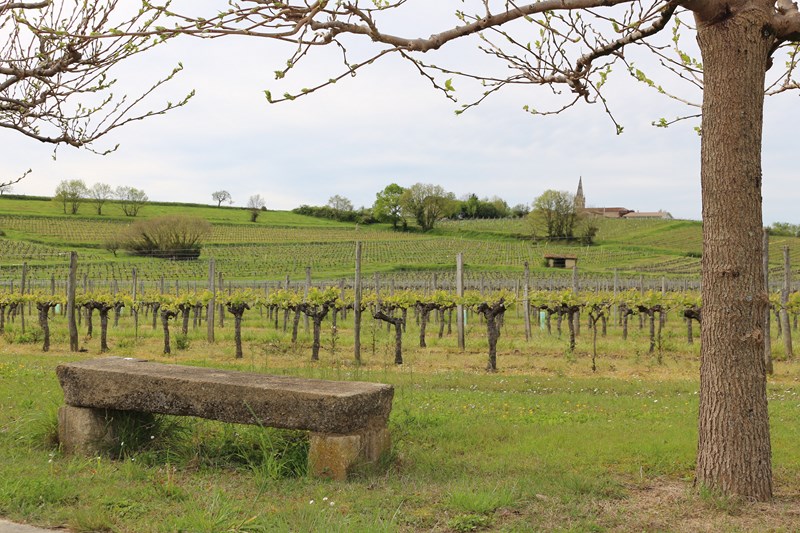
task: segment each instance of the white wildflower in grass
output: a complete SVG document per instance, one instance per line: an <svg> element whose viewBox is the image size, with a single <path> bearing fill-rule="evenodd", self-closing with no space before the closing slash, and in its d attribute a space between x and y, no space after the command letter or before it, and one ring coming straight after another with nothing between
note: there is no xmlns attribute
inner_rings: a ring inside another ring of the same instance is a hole
<svg viewBox="0 0 800 533"><path fill-rule="evenodd" d="M323 501L328 501L329 498L326 496L327 497L323 497Z"/></svg>
<svg viewBox="0 0 800 533"><path fill-rule="evenodd" d="M315 503L315 499L314 501L313 499L309 501L310 506L311 505Z"/></svg>

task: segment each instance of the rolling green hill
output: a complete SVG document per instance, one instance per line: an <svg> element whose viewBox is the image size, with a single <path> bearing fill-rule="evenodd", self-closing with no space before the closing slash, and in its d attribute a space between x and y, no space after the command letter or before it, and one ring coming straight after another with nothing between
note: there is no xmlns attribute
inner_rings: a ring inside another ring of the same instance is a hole
<svg viewBox="0 0 800 533"><path fill-rule="evenodd" d="M385 225L353 225L278 211L266 211L252 224L247 210L239 208L149 202L136 218L124 216L113 202L104 206L104 216L95 215L93 205L85 202L77 215L63 215L62 205L45 198L0 196L0 279L16 279L23 263L27 264L32 277L46 279L52 276L61 279L65 275L69 250L78 251L83 274L88 278L127 280L135 267L142 279L202 280L207 276L209 259L213 258L227 279L251 279L272 280L304 277L306 266L311 266L315 277L352 277L355 241L362 241L364 272L387 272L452 271L456 254L463 252L468 271L518 274L526 261L535 275L552 275L555 271L544 268L544 254L568 254L578 256L581 273L607 276L615 271L624 276L645 276L698 277L702 247L701 222L672 220L626 220L596 219L598 232L594 246L532 242L525 219L446 221L431 233L398 232ZM102 246L106 239L137 219L177 213L202 217L213 224L199 260L182 262L143 258L119 252L116 257ZM789 245L795 257L800 252L797 238L780 237L771 239L771 260L774 270L782 265L782 245Z"/></svg>

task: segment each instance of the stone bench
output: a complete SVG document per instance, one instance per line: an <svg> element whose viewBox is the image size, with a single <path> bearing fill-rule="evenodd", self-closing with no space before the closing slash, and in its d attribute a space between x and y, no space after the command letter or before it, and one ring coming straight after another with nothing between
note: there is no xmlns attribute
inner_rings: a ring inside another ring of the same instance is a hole
<svg viewBox="0 0 800 533"><path fill-rule="evenodd" d="M393 396L393 386L373 383L330 381L163 364L128 358L110 357L57 366L57 374L64 393L66 405L61 407L58 414L58 433L63 452L93 455L114 445L116 438L114 423L116 411L192 416L226 422L310 431L309 472L316 476L345 479L355 465L374 462L391 447L387 424Z"/></svg>

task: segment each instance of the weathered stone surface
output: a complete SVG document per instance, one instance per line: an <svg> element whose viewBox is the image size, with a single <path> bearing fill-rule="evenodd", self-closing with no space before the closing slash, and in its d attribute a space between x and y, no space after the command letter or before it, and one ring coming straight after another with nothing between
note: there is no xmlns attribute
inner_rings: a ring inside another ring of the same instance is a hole
<svg viewBox="0 0 800 533"><path fill-rule="evenodd" d="M383 454L389 451L391 444L389 432L386 428L378 428L366 430L357 434L349 435L329 435L314 433L310 434L310 444L308 460L309 474L318 477L327 477L337 480L344 480L357 467L364 464L377 462Z"/></svg>
<svg viewBox="0 0 800 533"><path fill-rule="evenodd" d="M58 415L58 427L59 441L64 453L70 454L94 455L110 448L116 442L116 437L113 423L113 412L103 409L96 409L76 407L67 405L59 408Z"/></svg>
<svg viewBox="0 0 800 533"><path fill-rule="evenodd" d="M361 382L342 382L267 375L155 363L126 358L111 357L58 366L57 372L68 406L112 409L165 414L194 416L234 423L257 424L270 427L307 430L324 434L352 435L371 429L386 428L393 396L393 386Z"/></svg>

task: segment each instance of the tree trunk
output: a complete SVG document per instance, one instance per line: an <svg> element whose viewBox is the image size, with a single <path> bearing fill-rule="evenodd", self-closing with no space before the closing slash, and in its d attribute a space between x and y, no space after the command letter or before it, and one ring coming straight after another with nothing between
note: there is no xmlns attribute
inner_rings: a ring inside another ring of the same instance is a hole
<svg viewBox="0 0 800 533"><path fill-rule="evenodd" d="M318 361L321 342L320 338L321 336L321 324L324 316L312 316L313 333L312 352L311 361Z"/></svg>
<svg viewBox="0 0 800 533"><path fill-rule="evenodd" d="M86 313L87 327L87 337L92 339L93 335L93 317L94 307L87 307L85 313Z"/></svg>
<svg viewBox="0 0 800 533"><path fill-rule="evenodd" d="M101 332L101 353L105 353L109 351L109 348L107 342L108 320L108 314L111 308L107 308L105 309L99 309Z"/></svg>
<svg viewBox="0 0 800 533"><path fill-rule="evenodd" d="M182 319L182 327L181 331L183 335L188 335L189 322L190 318L191 308L190 306L186 306L181 309Z"/></svg>
<svg viewBox="0 0 800 533"><path fill-rule="evenodd" d="M567 312L569 335L569 351L574 352L576 344L576 330L575 326L577 313L575 311L569 310Z"/></svg>
<svg viewBox="0 0 800 533"><path fill-rule="evenodd" d="M169 317L169 313L165 310L160 313L164 336L164 354L171 354L170 343L169 322L168 324ZM154 317L156 314L154 310Z"/></svg>
<svg viewBox="0 0 800 533"><path fill-rule="evenodd" d="M403 365L402 350L402 337L404 321L401 317L400 319L394 319L397 321L394 323L395 329L395 361L394 361L396 365Z"/></svg>
<svg viewBox="0 0 800 533"><path fill-rule="evenodd" d="M417 306L417 310L419 314L419 346L422 348L426 348L426 340L425 338L427 325L429 321L430 313L434 308L426 304L422 304Z"/></svg>
<svg viewBox="0 0 800 533"><path fill-rule="evenodd" d="M48 352L50 347L50 338L49 319L48 315L49 311L49 306L44 306L40 305L37 305L38 310L40 327L41 327L43 335L43 341L42 352ZM0 314L2 314L2 310L0 310Z"/></svg>
<svg viewBox="0 0 800 533"><path fill-rule="evenodd" d="M496 349L500 334L500 329L499 320L504 311L498 314L488 313L486 316L489 353L488 358L487 370L494 373L497 369L496 356L497 352Z"/></svg>
<svg viewBox="0 0 800 533"><path fill-rule="evenodd" d="M241 326L243 313L234 313L234 326L235 348L235 358L239 359L243 358L242 342L241 331Z"/></svg>
<svg viewBox="0 0 800 533"><path fill-rule="evenodd" d="M627 340L628 334L628 322L629 314L627 308L621 313L622 327L622 336L623 340Z"/></svg>
<svg viewBox="0 0 800 533"><path fill-rule="evenodd" d="M299 323L300 319L300 310L295 310L292 327L292 335L291 340L292 344L296 344L297 340Z"/></svg>
<svg viewBox="0 0 800 533"><path fill-rule="evenodd" d="M766 2L761 10L749 3L747 8L708 21L698 20L697 36L703 59L704 92L702 113L701 172L703 221L701 359L698 451L695 481L700 485L748 499L766 501L772 497L771 450L763 352L765 295L761 257L762 243L761 160L764 84L768 53L775 41L770 31L770 5Z"/></svg>

